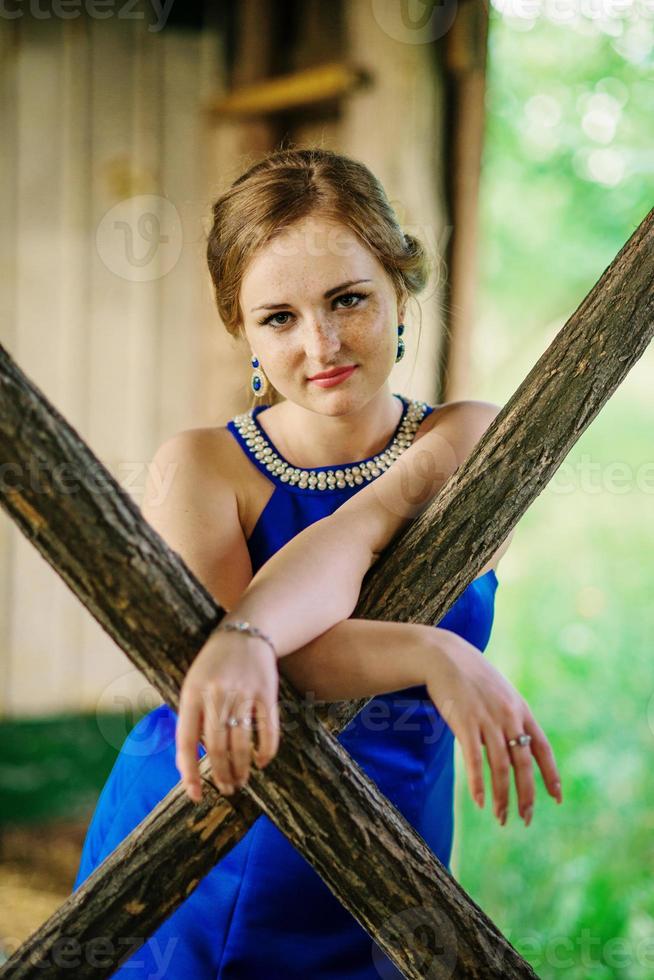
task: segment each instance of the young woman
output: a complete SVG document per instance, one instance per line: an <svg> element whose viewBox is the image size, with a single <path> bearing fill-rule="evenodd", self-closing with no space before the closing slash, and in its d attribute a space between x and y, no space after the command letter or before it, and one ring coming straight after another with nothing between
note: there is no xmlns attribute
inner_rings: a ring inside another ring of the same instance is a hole
<svg viewBox="0 0 654 980"><path fill-rule="evenodd" d="M421 511L471 451L498 411L488 403L464 401L434 407L391 393L388 378L403 350L405 303L424 288L429 269L419 240L403 233L380 184L363 164L323 149L275 152L243 174L215 204L207 254L221 319L230 333L245 340L252 355L255 407L222 427L185 431L164 442L153 462L175 476L163 502L148 488L142 511L229 613L195 659L182 687L179 718L165 705L149 713L128 736L101 796L86 839L77 887L182 777L192 799L200 799L197 751L209 753L214 780L227 795L246 783L252 762L265 767L279 745L278 668L296 687L322 701L373 698L338 738L449 869L452 839L453 737L460 738L472 797L483 806L482 744L487 750L497 819L505 823L512 766L521 815L528 826L534 801L533 757L538 762L548 791L560 801L560 782L551 748L524 700L481 655L489 640L497 580L495 569L507 540L436 626L351 620L365 572L394 535ZM115 976L263 980L372 980L391 975L389 963L313 870L264 815ZM246 622L244 632L223 628Z"/></svg>

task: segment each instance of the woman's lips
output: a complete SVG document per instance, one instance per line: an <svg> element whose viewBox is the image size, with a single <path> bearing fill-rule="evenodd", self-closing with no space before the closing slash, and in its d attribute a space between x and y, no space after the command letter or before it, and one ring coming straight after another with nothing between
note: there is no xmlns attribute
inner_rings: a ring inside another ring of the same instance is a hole
<svg viewBox="0 0 654 980"><path fill-rule="evenodd" d="M327 378L317 378L309 379L312 383L324 388L328 388L339 384L351 376L356 369L357 365L354 365Z"/></svg>

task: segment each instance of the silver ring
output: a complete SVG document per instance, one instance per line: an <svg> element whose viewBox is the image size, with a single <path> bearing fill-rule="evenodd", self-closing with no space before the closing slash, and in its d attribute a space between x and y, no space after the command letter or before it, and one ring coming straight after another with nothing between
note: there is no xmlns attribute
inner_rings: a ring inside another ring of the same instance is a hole
<svg viewBox="0 0 654 980"><path fill-rule="evenodd" d="M519 746L526 746L530 744L532 740L532 736L525 733L520 733L517 737L509 739L507 743L508 747Z"/></svg>
<svg viewBox="0 0 654 980"><path fill-rule="evenodd" d="M226 723L228 727L235 727L239 725L241 721L237 718L235 717L231 717L227 719L227 723Z"/></svg>
<svg viewBox="0 0 654 980"><path fill-rule="evenodd" d="M252 728L252 721L251 717L246 717L242 719L237 718L232 716L228 719L226 723L228 727L236 727L240 725L246 728Z"/></svg>

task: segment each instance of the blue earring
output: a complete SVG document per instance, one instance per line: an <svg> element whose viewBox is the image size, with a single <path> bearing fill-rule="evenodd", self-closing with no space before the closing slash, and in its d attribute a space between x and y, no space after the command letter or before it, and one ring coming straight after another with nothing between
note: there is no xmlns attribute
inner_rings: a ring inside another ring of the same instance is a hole
<svg viewBox="0 0 654 980"><path fill-rule="evenodd" d="M256 356L252 356L251 363L253 370L250 382L251 389L255 395L260 396L265 393L267 386L267 380Z"/></svg>
<svg viewBox="0 0 654 980"><path fill-rule="evenodd" d="M398 324L398 344L396 358L396 362L400 361L404 355L405 351L405 344L402 338L405 328L404 324Z"/></svg>

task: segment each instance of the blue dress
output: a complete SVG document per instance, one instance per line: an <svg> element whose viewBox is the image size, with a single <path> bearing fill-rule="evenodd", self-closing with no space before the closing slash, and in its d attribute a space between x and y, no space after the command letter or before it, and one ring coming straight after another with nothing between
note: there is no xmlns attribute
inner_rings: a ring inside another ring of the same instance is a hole
<svg viewBox="0 0 654 980"><path fill-rule="evenodd" d="M179 980L372 980L401 976L353 917L343 907L314 870L264 814L206 876L184 902L113 976L126 980L164 978ZM449 870L453 830L453 734L431 701L424 685L374 697L337 739L412 825ZM253 571L306 526L329 514L386 467L411 440L419 422L432 407L400 397L403 403L402 418L386 451L373 459L335 469L296 470L281 457L256 419L266 405L229 422L227 427L251 461L275 486L248 542ZM175 760L175 713L164 704L147 714L128 734L100 797L89 827L74 888L78 887L179 781ZM483 652L491 635L497 579L493 569L470 584L437 625L458 633Z"/></svg>

